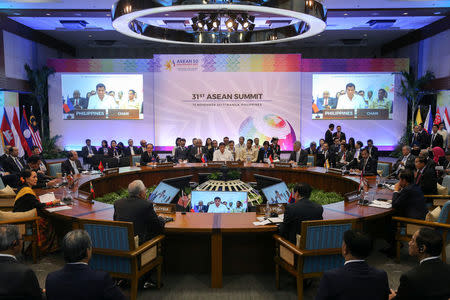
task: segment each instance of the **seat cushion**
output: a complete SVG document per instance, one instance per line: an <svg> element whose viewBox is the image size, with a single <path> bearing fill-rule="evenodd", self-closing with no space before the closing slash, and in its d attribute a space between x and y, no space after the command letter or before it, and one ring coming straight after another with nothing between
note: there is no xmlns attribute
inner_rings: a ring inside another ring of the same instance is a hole
<svg viewBox="0 0 450 300"><path fill-rule="evenodd" d="M427 213L425 220L428 221L433 222L437 222L438 219L441 213L441 207L439 206L437 207L431 211Z"/></svg>
<svg viewBox="0 0 450 300"><path fill-rule="evenodd" d="M10 221L35 217L37 216L37 212L35 208L34 209L24 212L14 212L0 211L0 221Z"/></svg>
<svg viewBox="0 0 450 300"><path fill-rule="evenodd" d="M448 195L448 188L444 186L443 186L438 183L437 186L437 191L438 195Z"/></svg>

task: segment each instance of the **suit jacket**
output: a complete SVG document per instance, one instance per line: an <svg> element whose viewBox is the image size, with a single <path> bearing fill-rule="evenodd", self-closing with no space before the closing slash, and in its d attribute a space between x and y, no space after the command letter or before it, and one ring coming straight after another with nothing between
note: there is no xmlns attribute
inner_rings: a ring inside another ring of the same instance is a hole
<svg viewBox="0 0 450 300"><path fill-rule="evenodd" d="M88 105L88 100L85 98L78 98L78 103L79 109L87 109ZM75 98L70 98L70 100L74 108L77 109L77 108L75 104Z"/></svg>
<svg viewBox="0 0 450 300"><path fill-rule="evenodd" d="M153 203L136 197L129 197L120 199L114 202L114 212L113 219L117 221L133 222L134 228L134 234L139 236L139 243L141 244L149 240L162 233L164 228L164 224L158 217L153 208Z"/></svg>
<svg viewBox="0 0 450 300"><path fill-rule="evenodd" d="M420 133L419 134L420 138L419 139L420 143L420 147L421 149L425 149L429 147L430 143L429 137L430 138L429 134L424 130Z"/></svg>
<svg viewBox="0 0 450 300"><path fill-rule="evenodd" d="M328 143L329 147L333 144L333 136L332 132L328 129L325 134L325 142Z"/></svg>
<svg viewBox="0 0 450 300"><path fill-rule="evenodd" d="M438 147L444 148L444 143L442 135L441 135L438 133L437 132L433 141L433 137L431 134L429 137L430 144L428 145L431 145L431 148Z"/></svg>
<svg viewBox="0 0 450 300"><path fill-rule="evenodd" d="M307 198L304 198L294 203L288 204L285 209L283 222L280 226L280 234L294 244L296 244L296 234L299 234L301 230L301 221L318 220L322 220L323 208L322 206L316 203L311 201Z"/></svg>
<svg viewBox="0 0 450 300"><path fill-rule="evenodd" d="M201 162L201 159L204 154L205 154L205 150L204 147L200 147L200 155L198 155L198 151L199 147L195 146L196 147L192 147L190 151L188 153L188 159L190 163L197 163Z"/></svg>
<svg viewBox="0 0 450 300"><path fill-rule="evenodd" d="M309 147L307 149L306 148L307 154L316 155L318 153L318 149L317 148L314 150L313 150Z"/></svg>
<svg viewBox="0 0 450 300"><path fill-rule="evenodd" d="M439 259L432 259L423 262L409 271L403 274L400 279L400 283L395 300L446 300L450 298L450 266L444 263Z"/></svg>
<svg viewBox="0 0 450 300"><path fill-rule="evenodd" d="M347 151L343 152L339 152L336 156L335 163L336 167L342 167L346 164L343 164L340 162L345 152L345 162L349 163L352 162L353 158L352 152L350 151Z"/></svg>
<svg viewBox="0 0 450 300"><path fill-rule="evenodd" d="M45 285L47 298L49 300L57 300L61 299L70 300L85 300L96 299L125 300L126 298L117 286L115 286L113 280L107 272L92 270L88 265L82 264L66 264L62 269L48 274Z"/></svg>
<svg viewBox="0 0 450 300"><path fill-rule="evenodd" d="M15 162L12 156L10 156L4 160L3 165L3 169L7 172L11 173L12 174L16 174L20 173L20 169L19 168ZM18 157L17 157L20 162L21 163L23 168L27 167L27 166L25 162L22 158Z"/></svg>
<svg viewBox="0 0 450 300"><path fill-rule="evenodd" d="M290 156L288 161L294 161L299 165L306 166L307 164L308 154L305 150L301 149L298 161L296 159L296 152L294 151L291 152Z"/></svg>
<svg viewBox="0 0 450 300"><path fill-rule="evenodd" d="M219 149L218 147L216 148L213 147L209 149L207 153L208 162L209 161L213 161L214 154L214 150L215 151Z"/></svg>
<svg viewBox="0 0 450 300"><path fill-rule="evenodd" d="M199 204L198 206L197 204L194 208L194 210L198 212L202 212L206 213L208 210L208 206L206 205L204 205L200 208Z"/></svg>
<svg viewBox="0 0 450 300"><path fill-rule="evenodd" d="M362 262L350 262L339 268L324 272L317 291L316 300L358 300L362 299L367 300L384 300L388 299L389 293L389 287L388 278L386 272L369 266L365 261Z"/></svg>
<svg viewBox="0 0 450 300"><path fill-rule="evenodd" d="M407 159L404 165L405 169L410 169L408 170L414 171L415 167L415 156L411 154L410 154ZM393 166L393 171L396 171L398 168L404 157L405 156L403 156L399 158Z"/></svg>
<svg viewBox="0 0 450 300"><path fill-rule="evenodd" d="M123 152L125 156L131 156L131 150L130 146L129 146L125 148L124 152ZM133 150L135 155L142 154L140 150L141 150L140 147L134 146L133 145Z"/></svg>
<svg viewBox="0 0 450 300"><path fill-rule="evenodd" d="M258 153L257 162L258 163L264 163L265 154L268 159L271 154L273 159L273 153L271 148L269 147L267 151L267 154L266 152L264 148L265 147L261 147Z"/></svg>
<svg viewBox="0 0 450 300"><path fill-rule="evenodd" d="M83 146L82 148L81 155L83 158L87 158L89 154L88 148L87 146ZM92 146L91 147L92 151L94 155L98 153L96 147Z"/></svg>
<svg viewBox="0 0 450 300"><path fill-rule="evenodd" d="M423 192L419 186L414 184L410 184L404 188L399 192L394 192L392 202L392 206L396 211L397 215L404 217L412 218L417 219L425 219L427 212L426 203Z"/></svg>
<svg viewBox="0 0 450 300"><path fill-rule="evenodd" d="M369 151L369 147L366 147L366 148L369 152L370 157L375 160L378 161L378 148L374 146L372 146L372 147Z"/></svg>
<svg viewBox="0 0 450 300"><path fill-rule="evenodd" d="M108 150L108 156L112 158L112 157L116 157L114 155L114 149L111 147L109 147ZM122 150L116 147L115 149L117 153L118 156L122 156Z"/></svg>
<svg viewBox="0 0 450 300"><path fill-rule="evenodd" d="M371 157L369 157L366 164L364 169L364 159L361 159L360 163L359 161L358 169L363 172L363 175L366 176L376 175L377 173L377 161L375 160Z"/></svg>
<svg viewBox="0 0 450 300"><path fill-rule="evenodd" d="M69 159L68 159L62 163L61 166L61 173L69 175L69 174L73 174L75 173L73 168L71 164ZM78 159L74 161L76 165L79 173L80 173L83 171L81 163Z"/></svg>
<svg viewBox="0 0 450 300"><path fill-rule="evenodd" d="M186 160L188 159L188 149L185 147L177 147L175 151L175 155L174 156L175 162L178 162L179 159Z"/></svg>
<svg viewBox="0 0 450 300"><path fill-rule="evenodd" d="M411 137L410 147L412 148L415 145L419 145L417 146L421 147L421 140L422 136L418 133L417 134L413 133Z"/></svg>
<svg viewBox="0 0 450 300"><path fill-rule="evenodd" d="M346 136L344 132L341 131L340 140L342 140L342 139L346 140ZM333 138L333 139L337 137L337 132L334 132L332 136Z"/></svg>
<svg viewBox="0 0 450 300"><path fill-rule="evenodd" d="M415 175L414 182L415 183L420 186L424 195L436 195L437 193L437 177L436 172L433 167L426 166L426 168L425 166L421 175L420 176L418 171Z"/></svg>
<svg viewBox="0 0 450 300"><path fill-rule="evenodd" d="M8 256L0 256L0 299L12 299L35 300L42 299L42 293L36 276L32 269L25 265L19 263L15 258Z"/></svg>
<svg viewBox="0 0 450 300"><path fill-rule="evenodd" d="M318 153L316 159L316 166L323 167L327 159L328 159L330 166L333 167L335 166L335 153L329 150L326 153L326 154L322 152Z"/></svg>
<svg viewBox="0 0 450 300"><path fill-rule="evenodd" d="M150 157L148 153L149 152L145 152L141 154L140 164L141 166L145 166L148 164L146 163L155 162L159 162L159 156L153 151Z"/></svg>
<svg viewBox="0 0 450 300"><path fill-rule="evenodd" d="M335 109L337 105L337 99L335 98L328 98L328 102L327 106L330 106L331 109ZM323 110L327 108L324 107L324 99L322 98L318 98L317 101L317 103L319 110Z"/></svg>

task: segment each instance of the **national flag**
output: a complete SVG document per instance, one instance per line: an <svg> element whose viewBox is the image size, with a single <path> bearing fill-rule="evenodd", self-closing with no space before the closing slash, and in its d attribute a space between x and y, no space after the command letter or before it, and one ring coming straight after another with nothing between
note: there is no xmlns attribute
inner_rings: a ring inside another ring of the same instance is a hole
<svg viewBox="0 0 450 300"><path fill-rule="evenodd" d="M447 108L446 106L445 109L444 113L443 118L445 125L446 129L449 130L450 130L450 120Z"/></svg>
<svg viewBox="0 0 450 300"><path fill-rule="evenodd" d="M69 98L69 97L68 95L65 102L63 97L63 109L65 113L69 113L70 111L74 110L74 108Z"/></svg>
<svg viewBox="0 0 450 300"><path fill-rule="evenodd" d="M20 128L25 139L27 143L30 151L33 145L32 135L31 132L32 130L29 125L27 121L27 118L24 106L23 109L23 113L21 118L20 127Z"/></svg>
<svg viewBox="0 0 450 300"><path fill-rule="evenodd" d="M294 203L295 201L295 197L294 199L293 194L291 190L290 196L288 202L289 203Z"/></svg>
<svg viewBox="0 0 450 300"><path fill-rule="evenodd" d="M190 198L189 200L188 196L183 193L182 192L182 196L179 199L177 204L182 207L187 208L190 203Z"/></svg>
<svg viewBox="0 0 450 300"><path fill-rule="evenodd" d="M329 160L327 158L324 165L324 167L328 169L329 168L330 168Z"/></svg>
<svg viewBox="0 0 450 300"><path fill-rule="evenodd" d="M434 122L433 124L437 124L438 125L442 122L440 113L439 108L438 106L437 108L435 117Z"/></svg>
<svg viewBox="0 0 450 300"><path fill-rule="evenodd" d="M15 141L13 132L11 128L10 124L5 107L4 108L4 112L1 127L2 137L4 145L4 146L8 146L9 145L14 147L15 145Z"/></svg>
<svg viewBox="0 0 450 300"><path fill-rule="evenodd" d="M269 157L269 161L272 163L273 163L273 159L271 154Z"/></svg>
<svg viewBox="0 0 450 300"><path fill-rule="evenodd" d="M23 134L22 128L18 118L17 113L15 108L13 108L13 124L20 140L22 147L26 153L30 156L32 155L31 150L31 149L28 144L28 143ZM31 135L28 129L28 137L31 137Z"/></svg>
<svg viewBox="0 0 450 300"><path fill-rule="evenodd" d="M102 162L100 161L98 168L102 173L104 170L104 168Z"/></svg>
<svg viewBox="0 0 450 300"><path fill-rule="evenodd" d="M417 111L415 125L421 125L419 124L423 123L421 115L420 106Z"/></svg>
<svg viewBox="0 0 450 300"><path fill-rule="evenodd" d="M32 138L33 142L33 145L39 147L39 149L41 152L43 151L41 139L38 128L36 119L34 115L33 116L32 106L31 109L31 113L28 125L31 129Z"/></svg>
<svg viewBox="0 0 450 300"><path fill-rule="evenodd" d="M202 155L201 161L203 162L201 163L206 163L207 161L207 159L205 155Z"/></svg>
<svg viewBox="0 0 450 300"><path fill-rule="evenodd" d="M319 111L319 109L316 103L313 103L312 105L312 109L314 113L320 112Z"/></svg>
<svg viewBox="0 0 450 300"><path fill-rule="evenodd" d="M95 193L94 188L91 180L90 185L90 192L92 195L92 199L95 199Z"/></svg>
<svg viewBox="0 0 450 300"><path fill-rule="evenodd" d="M427 116L424 123L424 129L429 133L431 133L433 124L433 121L431 113L431 106L430 104L428 111Z"/></svg>

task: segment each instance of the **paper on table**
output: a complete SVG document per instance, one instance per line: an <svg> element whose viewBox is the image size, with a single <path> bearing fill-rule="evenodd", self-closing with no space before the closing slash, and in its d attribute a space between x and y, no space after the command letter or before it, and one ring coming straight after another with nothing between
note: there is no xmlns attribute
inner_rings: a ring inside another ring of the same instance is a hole
<svg viewBox="0 0 450 300"><path fill-rule="evenodd" d="M269 218L267 219L273 223L282 223L283 221L283 219L279 217L275 217L273 218Z"/></svg>
<svg viewBox="0 0 450 300"><path fill-rule="evenodd" d="M53 201L56 200L55 196L53 192L49 192L51 193L42 194L44 195L39 196L39 199L41 203L48 203Z"/></svg>
<svg viewBox="0 0 450 300"><path fill-rule="evenodd" d="M390 208L392 208L392 204L385 201L374 200L371 204L368 205L372 207L373 207L389 209Z"/></svg>
<svg viewBox="0 0 450 300"><path fill-rule="evenodd" d="M65 210L72 209L72 207L65 205L61 206L59 206L45 209L48 210L46 211L53 212Z"/></svg>
<svg viewBox="0 0 450 300"><path fill-rule="evenodd" d="M265 221L258 222L254 222L252 223L256 226L261 226L266 225L272 223L268 220L263 220Z"/></svg>

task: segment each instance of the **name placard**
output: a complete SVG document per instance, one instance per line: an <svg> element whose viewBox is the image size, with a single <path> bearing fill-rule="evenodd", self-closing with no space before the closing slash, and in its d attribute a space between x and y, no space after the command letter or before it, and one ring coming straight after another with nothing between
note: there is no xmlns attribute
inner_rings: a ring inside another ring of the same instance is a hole
<svg viewBox="0 0 450 300"><path fill-rule="evenodd" d="M171 213L175 212L175 204L160 204L154 203L154 209L156 213Z"/></svg>
<svg viewBox="0 0 450 300"><path fill-rule="evenodd" d="M79 201L89 203L93 203L92 198L92 193L79 190L78 191L78 196L74 198Z"/></svg>
<svg viewBox="0 0 450 300"><path fill-rule="evenodd" d="M208 162L207 165L207 166L212 167L220 167L224 165L226 163L223 161L210 161L212 162Z"/></svg>
<svg viewBox="0 0 450 300"><path fill-rule="evenodd" d="M334 174L338 174L340 175L342 174L342 170L341 169L333 168L329 168L328 171L328 173Z"/></svg>
<svg viewBox="0 0 450 300"><path fill-rule="evenodd" d="M164 168L173 167L174 165L174 163L172 162L167 162L163 163L158 163L157 162L156 167L160 168Z"/></svg>
<svg viewBox="0 0 450 300"><path fill-rule="evenodd" d="M228 167L242 167L244 165L242 161L227 161L226 163Z"/></svg>
<svg viewBox="0 0 450 300"><path fill-rule="evenodd" d="M110 169L105 169L104 172L105 176L106 175L118 174L119 172L119 168L108 168Z"/></svg>
<svg viewBox="0 0 450 300"><path fill-rule="evenodd" d="M277 162L278 163L274 163L274 167L279 168L290 168L293 166L289 163Z"/></svg>

